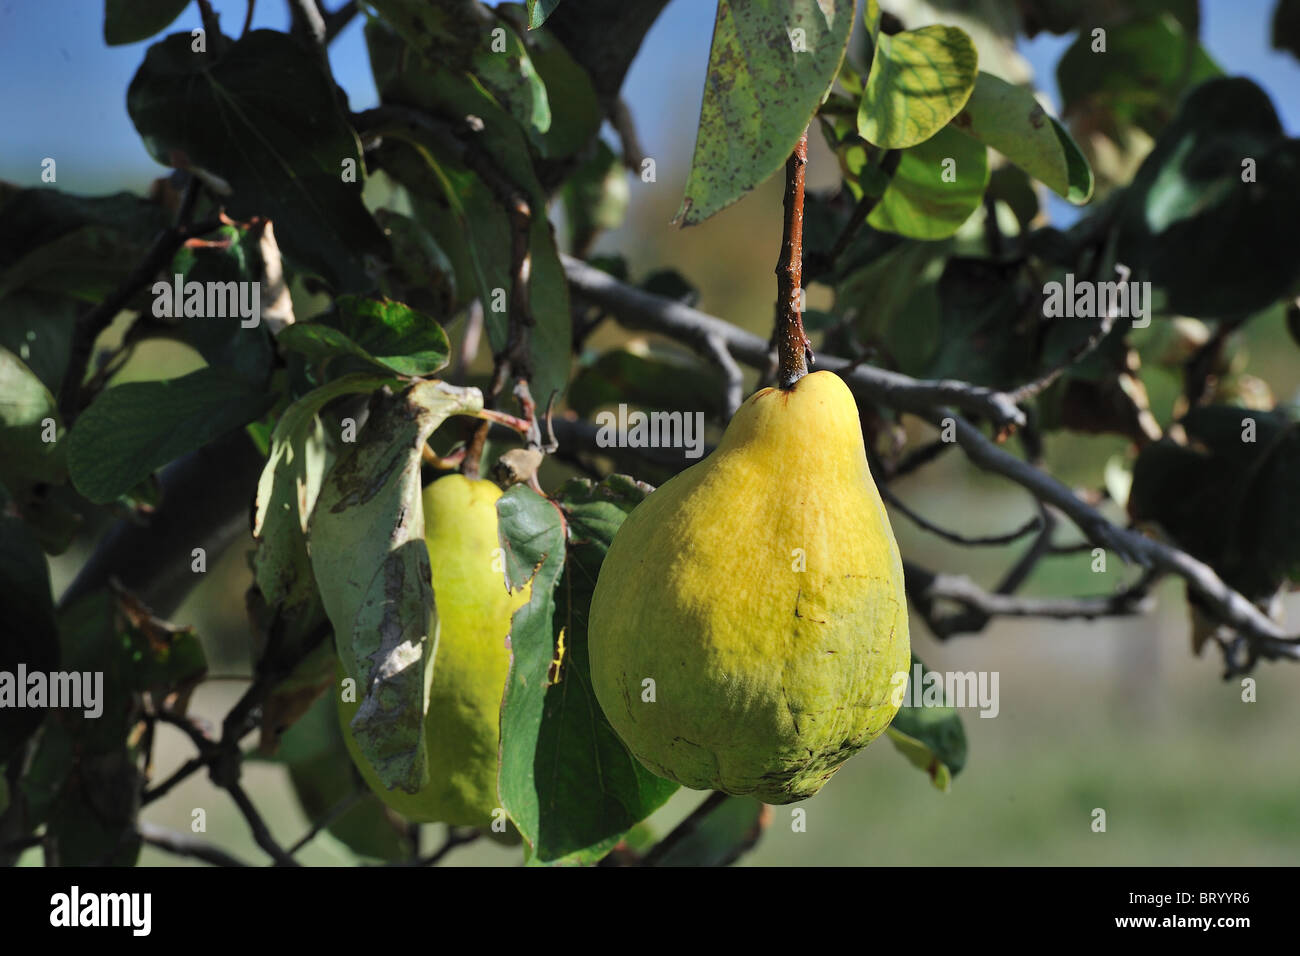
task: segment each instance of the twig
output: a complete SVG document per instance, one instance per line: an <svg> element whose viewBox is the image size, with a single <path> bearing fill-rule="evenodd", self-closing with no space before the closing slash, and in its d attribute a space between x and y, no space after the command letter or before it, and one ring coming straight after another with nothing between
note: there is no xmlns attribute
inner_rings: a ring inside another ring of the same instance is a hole
<svg viewBox="0 0 1300 956"><path fill-rule="evenodd" d="M327 31L325 20L315 0L290 0L295 21L300 22L315 43L322 46L326 43Z"/></svg>
<svg viewBox="0 0 1300 956"><path fill-rule="evenodd" d="M618 97L612 104L608 118L620 142L623 165L631 172L640 174L645 154L641 146L630 110L624 98Z"/></svg>
<svg viewBox="0 0 1300 956"><path fill-rule="evenodd" d="M995 546L1009 544L1041 528L1043 523L1041 516L1036 515L1021 526L1007 533L983 536L967 536L943 528L931 522L907 506L887 486L881 483L878 487L881 497L919 527L944 539L953 543L965 546Z"/></svg>
<svg viewBox="0 0 1300 956"><path fill-rule="evenodd" d="M769 365L768 342L732 324L667 297L658 296L622 282L612 276L580 260L561 255L566 274L572 290L585 299L608 310L624 327L657 332L691 345L706 359L712 359L709 336L716 336L739 362L762 370ZM965 382L922 380L867 365L850 369L851 361L822 353L817 357L817 367L838 372L858 394L889 407L926 414L939 404L952 404L966 411L992 420L1000 428L1024 424L1026 417L1009 395Z"/></svg>
<svg viewBox="0 0 1300 956"><path fill-rule="evenodd" d="M197 757L189 760L156 787L146 790L142 796L141 801L142 805L147 805L165 796L169 791L199 770L206 766L207 760Z"/></svg>
<svg viewBox="0 0 1300 956"><path fill-rule="evenodd" d="M275 841L260 814L239 783L235 780L225 783L224 788L229 793L247 822L258 845L274 859L277 865L295 867L300 865Z"/></svg>
<svg viewBox="0 0 1300 956"><path fill-rule="evenodd" d="M246 13L241 32L241 38L249 33L254 15L256 0L247 0Z"/></svg>
<svg viewBox="0 0 1300 956"><path fill-rule="evenodd" d="M325 45L331 43L351 22L358 12L356 0L348 0L333 12L325 15Z"/></svg>
<svg viewBox="0 0 1300 956"><path fill-rule="evenodd" d="M1021 617L1063 619L1093 619L1101 617L1128 616L1144 613L1151 607L1148 580L1112 595L1037 598L985 591L965 576L935 573L904 560L906 584L909 596L937 636L942 639L958 634L979 632L991 617ZM948 600L959 604L974 614L938 616L932 607L937 600Z"/></svg>
<svg viewBox="0 0 1300 956"><path fill-rule="evenodd" d="M787 162L784 201L783 240L776 270L777 282L776 322L774 332L779 364L777 381L781 389L789 389L808 372L808 358L812 347L804 331L802 320L802 262L805 174L807 163L807 133L805 129Z"/></svg>
<svg viewBox="0 0 1300 956"><path fill-rule="evenodd" d="M641 866L657 866L670 851L693 835L700 827L711 813L728 800L728 794L720 791L715 791L684 820L666 836L655 845L641 860Z"/></svg>
<svg viewBox="0 0 1300 956"><path fill-rule="evenodd" d="M200 12L201 21L207 38L207 48L210 55L215 55L216 48L215 43L220 34L219 19L212 6L210 0L197 0Z"/></svg>
<svg viewBox="0 0 1300 956"><path fill-rule="evenodd" d="M417 860L414 864L421 867L435 865L442 861L451 851L461 846L477 841L482 834L476 830L460 830L454 827L448 827L447 835L439 849L428 855Z"/></svg>
<svg viewBox="0 0 1300 956"><path fill-rule="evenodd" d="M338 802L322 817L314 822L308 832L288 848L287 852L290 856L294 855L355 805L365 794L361 789L355 789Z"/></svg>
<svg viewBox="0 0 1300 956"><path fill-rule="evenodd" d="M742 371L728 350L726 344L718 336L707 336L706 343L714 358L722 369L725 377L726 387L724 395L725 413L728 419L733 416L743 401L744 380Z"/></svg>
<svg viewBox="0 0 1300 956"><path fill-rule="evenodd" d="M889 470L883 478L887 481L892 481L905 476L934 460L953 447L954 443L937 440L915 448Z"/></svg>
<svg viewBox="0 0 1300 956"><path fill-rule="evenodd" d="M179 856L197 859L219 866L234 867L248 867L247 863L211 844L185 834L174 832L147 822L140 822L138 829L138 835L144 843Z"/></svg>

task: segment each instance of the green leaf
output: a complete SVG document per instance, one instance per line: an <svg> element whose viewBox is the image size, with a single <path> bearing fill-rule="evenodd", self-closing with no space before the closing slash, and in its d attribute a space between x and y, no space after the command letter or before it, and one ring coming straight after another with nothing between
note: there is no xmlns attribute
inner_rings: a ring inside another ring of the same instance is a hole
<svg viewBox="0 0 1300 956"><path fill-rule="evenodd" d="M277 341L283 346L317 360L349 355L399 375L427 376L446 366L450 350L447 337L440 325L430 317L399 302L382 301L356 296L341 296L336 301L336 310L308 322L296 323L283 329Z"/></svg>
<svg viewBox="0 0 1300 956"><path fill-rule="evenodd" d="M684 226L698 224L735 201L783 167L838 74L853 25L855 0L719 0L695 148L682 205L675 219Z"/></svg>
<svg viewBox="0 0 1300 956"><path fill-rule="evenodd" d="M936 787L945 791L950 790L951 780L964 766L967 756L967 744L962 724L955 708L948 706L921 705L927 692L926 668L914 654L905 699L908 703L899 710L888 730L891 740L913 765L927 772ZM917 674L921 675L920 688L914 687ZM941 681L943 675L931 672Z"/></svg>
<svg viewBox="0 0 1300 956"><path fill-rule="evenodd" d="M526 0L528 17L528 29L535 29L543 25L546 20L560 4L561 0Z"/></svg>
<svg viewBox="0 0 1300 956"><path fill-rule="evenodd" d="M338 289L365 289L371 284L360 261L362 254L383 251L384 238L362 202L364 167L359 142L341 111L335 89L316 52L283 33L257 29L232 44L209 36L207 46L219 56L193 54L190 34L175 34L150 47L128 90L127 109L152 156L165 165L202 168L228 182L233 193L223 198L228 213L239 220L259 216L274 219L278 243L290 259L322 276ZM356 177L348 183L343 174L349 160Z"/></svg>
<svg viewBox="0 0 1300 956"><path fill-rule="evenodd" d="M371 0L371 4L384 20L425 60L455 73L468 72L525 127L543 134L551 127L552 115L546 88L521 38L506 21L496 18L479 5L458 0ZM504 44L504 50L493 48L494 44Z"/></svg>
<svg viewBox="0 0 1300 956"><path fill-rule="evenodd" d="M587 613L600 564L617 529L648 488L616 475L597 485L575 478L556 495L563 517L553 504L519 485L500 499L501 537L508 554L507 575L513 586L536 567L531 602L516 614L511 638L512 662L502 716L503 745L500 790L506 808L530 846L533 860L546 863L588 863L603 857L628 829L662 805L678 786L648 773L626 748L605 719L591 687L587 651ZM563 648L558 668L552 666L562 636ZM564 563L558 588L553 584Z"/></svg>
<svg viewBox="0 0 1300 956"><path fill-rule="evenodd" d="M339 656L348 676L356 680L361 705L351 725L356 741L386 787L416 792L428 778L424 723L439 631L424 530L421 490L421 450L431 433L451 414L478 412L483 398L476 388L457 389L439 381L421 381L402 394L373 402L370 416L355 446L336 461L319 493L308 532L309 551L317 584L335 635Z"/></svg>
<svg viewBox="0 0 1300 956"><path fill-rule="evenodd" d="M948 126L924 142L905 151L884 195L866 220L874 228L917 239L942 239L953 235L981 204L989 175L987 151L984 146ZM950 175L953 181L944 181Z"/></svg>
<svg viewBox="0 0 1300 956"><path fill-rule="evenodd" d="M104 41L110 46L140 42L164 30L176 19L189 3L189 0L105 0Z"/></svg>
<svg viewBox="0 0 1300 956"><path fill-rule="evenodd" d="M990 74L980 72L975 87L963 111L954 118L953 125L964 133L997 150L1013 163L1063 197L1076 204L1082 204L1090 198L1093 188L1092 173L1078 146L1060 124L1046 113L1029 90L1008 83Z"/></svg>
<svg viewBox="0 0 1300 956"><path fill-rule="evenodd" d="M496 6L497 13L510 19L520 31L529 56L546 91L552 114L550 127L543 132L531 126L525 128L542 158L557 158L572 155L592 140L597 135L604 118L590 75L573 57L562 43L548 31L528 24L526 11L519 4L503 3Z"/></svg>
<svg viewBox="0 0 1300 956"><path fill-rule="evenodd" d="M657 859L655 865L662 867L720 867L730 865L751 849L761 835L771 814L770 809L756 799L749 797L728 796L719 806L712 810L696 829Z"/></svg>
<svg viewBox="0 0 1300 956"><path fill-rule="evenodd" d="M885 149L903 149L925 142L937 133L962 110L974 89L979 55L969 37L957 27L931 25L915 30L876 37L876 48L858 112L858 131L869 142Z"/></svg>
<svg viewBox="0 0 1300 956"><path fill-rule="evenodd" d="M1187 96L1176 117L1160 136L1122 198L1117 259L1134 270L1133 281L1149 280L1168 291L1167 312L1197 317L1247 317L1291 293L1300 275L1300 232L1291 227L1300 217L1300 192L1293 187L1300 175L1300 140L1285 138L1278 117L1266 93L1246 78L1224 78L1207 81ZM1253 161L1253 177L1247 177L1246 160Z"/></svg>
<svg viewBox="0 0 1300 956"><path fill-rule="evenodd" d="M1183 92L1222 72L1195 39L1187 34L1172 15L1163 14L1105 27L1106 52L1093 52L1091 29L1082 31L1072 46L1062 55L1057 65L1057 78L1064 117L1090 117L1091 125L1108 125L1103 118L1136 125L1154 135L1167 123Z"/></svg>
<svg viewBox="0 0 1300 956"><path fill-rule="evenodd" d="M124 494L158 468L261 415L271 404L271 396L231 372L205 367L178 379L121 384L104 390L80 416L67 439L68 474L79 492L94 503L105 504Z"/></svg>
<svg viewBox="0 0 1300 956"><path fill-rule="evenodd" d="M555 587L564 565L566 532L562 512L550 501L521 484L509 488L497 502L499 540L502 546L507 584L513 593L531 581L530 600L514 613L510 635L511 661L501 711L501 758L497 789L503 806L519 830L532 855L539 853L544 806L540 797L534 767L548 689L538 675L546 675L555 656Z"/></svg>

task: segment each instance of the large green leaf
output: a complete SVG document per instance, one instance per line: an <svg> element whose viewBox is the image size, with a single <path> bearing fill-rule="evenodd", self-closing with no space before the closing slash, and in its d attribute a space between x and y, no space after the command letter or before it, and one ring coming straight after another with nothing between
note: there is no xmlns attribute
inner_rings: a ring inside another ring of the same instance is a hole
<svg viewBox="0 0 1300 956"><path fill-rule="evenodd" d="M537 570L531 602L517 613L511 638L512 662L502 716L503 751L500 791L508 811L530 845L532 858L538 862L590 863L606 854L627 830L662 805L678 786L649 773L622 743L604 717L591 687L587 651L587 614L600 565L616 530L647 489L619 475L598 484L574 478L556 494L563 518L553 504L518 485L498 503L503 543L513 543L508 552L520 561L508 576ZM563 561L559 586L550 592ZM553 617L546 612L554 601Z"/></svg>
<svg viewBox="0 0 1300 956"><path fill-rule="evenodd" d="M228 212L239 220L259 216L274 219L278 243L289 258L322 275L339 289L364 289L370 285L360 257L383 250L384 238L363 204L364 168L359 141L342 114L334 86L315 53L284 33L258 29L235 42L208 37L209 56L192 53L190 34L175 34L151 46L127 93L127 106L133 121L154 158L165 165L201 167L226 181L233 192L224 199ZM344 181L344 163L349 161L356 174L353 182Z"/></svg>
<svg viewBox="0 0 1300 956"><path fill-rule="evenodd" d="M1300 139L1287 139L1267 94L1246 78L1219 78L1204 83L1187 96L1173 122L1165 129L1124 195L1117 259L1134 270L1133 280L1150 280L1167 291L1167 311L1197 317L1245 317L1292 293L1300 275L1300 232L1293 227L1300 218ZM1246 161L1254 162L1253 181L1246 175Z"/></svg>
<svg viewBox="0 0 1300 956"><path fill-rule="evenodd" d="M922 143L905 151L881 199L866 220L874 228L917 239L940 239L952 236L980 205L989 176L987 151L984 145L948 126Z"/></svg>
<svg viewBox="0 0 1300 956"><path fill-rule="evenodd" d="M867 9L868 26L875 36L875 50L858 111L858 129L864 140L886 149L910 148L931 138L962 110L974 89L979 55L969 37L957 27L932 25L891 35L877 34L879 12L872 0Z"/></svg>
<svg viewBox="0 0 1300 956"><path fill-rule="evenodd" d="M356 680L360 707L350 726L360 748L386 786L416 792L428 778L424 723L439 634L424 527L421 491L421 451L430 434L451 414L480 412L483 398L476 388L457 389L438 381L421 381L402 394L372 403L370 416L354 447L338 459L321 488L309 527L309 552L318 587L334 632L340 659L348 676Z"/></svg>
<svg viewBox="0 0 1300 956"><path fill-rule="evenodd" d="M189 4L190 0L105 0L104 40L109 46L133 43L147 39L167 28Z"/></svg>
<svg viewBox="0 0 1300 956"><path fill-rule="evenodd" d="M981 72L966 107L952 121L956 128L1000 152L1019 167L1063 197L1079 205L1090 198L1093 187L1092 173L1078 146L1059 123L1047 114L1028 89L1012 85L993 75Z"/></svg>
<svg viewBox="0 0 1300 956"><path fill-rule="evenodd" d="M76 490L95 503L105 504L124 494L158 468L261 415L271 403L271 396L236 374L216 368L203 368L177 379L122 384L104 390L78 418L67 440L68 471Z"/></svg>
<svg viewBox="0 0 1300 956"><path fill-rule="evenodd" d="M678 219L684 226L700 223L743 196L784 165L838 73L852 27L855 0L719 0L694 154Z"/></svg>

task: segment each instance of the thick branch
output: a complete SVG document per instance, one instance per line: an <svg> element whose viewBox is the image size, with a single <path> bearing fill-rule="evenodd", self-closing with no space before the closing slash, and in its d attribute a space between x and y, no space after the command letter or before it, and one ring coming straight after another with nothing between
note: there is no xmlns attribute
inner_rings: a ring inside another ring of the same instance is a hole
<svg viewBox="0 0 1300 956"><path fill-rule="evenodd" d="M738 361L754 368L766 369L770 361L768 342L734 325L672 299L649 293L620 281L598 269L572 257L561 256L570 287L583 298L606 309L624 327L657 332L692 345L703 357L713 358L709 337L718 338ZM987 417L999 428L1024 424L1025 416L1008 394L958 381L919 380L903 374L869 366L854 365L848 359L822 354L817 359L818 368L839 372L848 384L867 399L895 408L927 415L937 404L953 404L971 414Z"/></svg>

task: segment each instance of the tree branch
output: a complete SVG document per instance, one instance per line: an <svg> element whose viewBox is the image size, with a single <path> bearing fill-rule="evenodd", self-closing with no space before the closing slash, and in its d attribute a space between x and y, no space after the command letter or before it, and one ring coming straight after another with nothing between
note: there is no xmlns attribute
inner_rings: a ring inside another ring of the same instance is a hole
<svg viewBox="0 0 1300 956"><path fill-rule="evenodd" d="M1101 617L1127 616L1145 613L1153 603L1148 594L1149 583L1146 579L1138 585L1112 595L1036 598L985 591L966 576L935 573L912 562L904 561L905 578L909 596L936 635L942 639L958 634L978 632L991 617L1021 617L1063 619L1093 619ZM933 607L938 600L948 600L959 604L974 614L940 616Z"/></svg>
<svg viewBox="0 0 1300 956"><path fill-rule="evenodd" d="M560 256L573 292L608 311L624 327L657 332L691 345L705 358L713 358L708 339L713 336L722 342L738 361L757 369L767 369L770 359L768 343L743 329L677 301L635 288L584 262L568 256ZM866 398L890 407L926 415L941 402L953 404L969 413L989 418L999 428L1025 424L1025 416L1008 394L954 380L921 380L880 368L857 365L839 357L823 354L817 356L816 367L838 372L853 389Z"/></svg>

